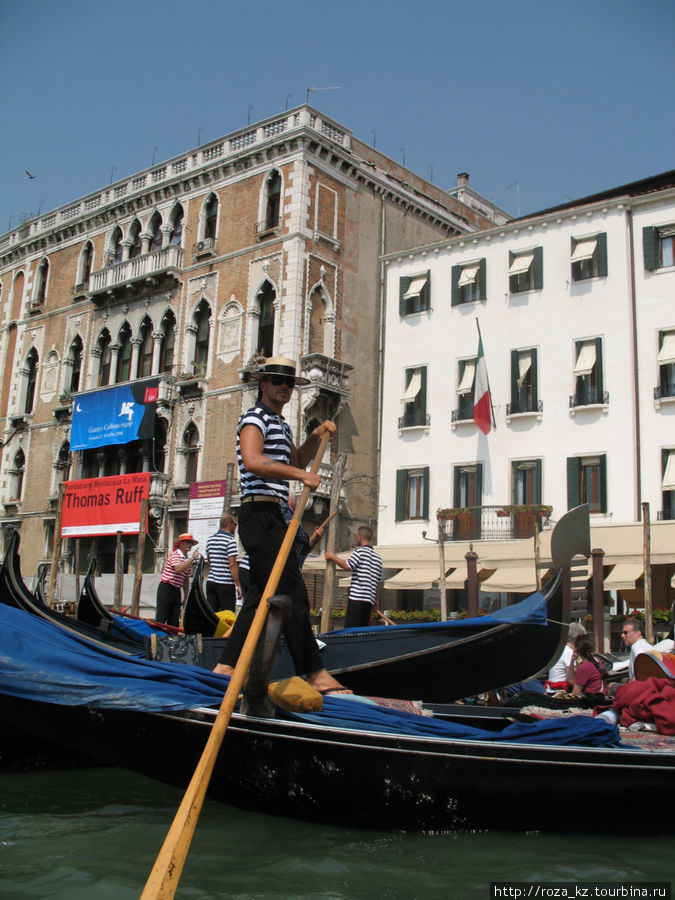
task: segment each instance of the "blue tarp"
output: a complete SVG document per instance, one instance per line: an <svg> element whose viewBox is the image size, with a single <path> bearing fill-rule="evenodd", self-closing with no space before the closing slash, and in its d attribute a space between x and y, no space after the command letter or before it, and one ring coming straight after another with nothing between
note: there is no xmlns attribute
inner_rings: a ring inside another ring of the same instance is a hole
<svg viewBox="0 0 675 900"><path fill-rule="evenodd" d="M0 693L35 701L66 705L119 708L147 711L167 711L202 706L219 707L228 682L227 678L198 667L146 660L120 654L65 631L55 624L0 603ZM323 712L314 714L290 715L293 719L343 728L361 728L376 731L442 738L612 747L620 745L617 728L601 720L575 716L529 724L514 724L499 733L380 707L372 703L326 695Z"/></svg>
<svg viewBox="0 0 675 900"><path fill-rule="evenodd" d="M547 600L541 592L535 592L520 602L507 606L483 616L439 622L400 624L396 626L397 631L408 630L415 631L430 630L454 631L479 626L486 626L506 624L516 624L547 625ZM381 633L384 626L373 626L369 628L351 628L329 633L331 640L344 636L374 632Z"/></svg>

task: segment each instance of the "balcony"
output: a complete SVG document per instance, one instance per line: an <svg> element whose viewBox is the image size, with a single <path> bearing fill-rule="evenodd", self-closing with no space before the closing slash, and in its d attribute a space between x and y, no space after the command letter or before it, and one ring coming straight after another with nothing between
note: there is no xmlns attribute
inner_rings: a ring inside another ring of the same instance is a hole
<svg viewBox="0 0 675 900"><path fill-rule="evenodd" d="M318 353L302 356L301 363L302 374L309 379L310 384L302 388L302 408L306 412L322 398L325 409L320 411L326 418L334 418L346 402L350 392L348 384L349 374L353 368L351 365Z"/></svg>
<svg viewBox="0 0 675 900"><path fill-rule="evenodd" d="M418 428L422 427L427 428L430 426L430 414L423 412L425 411L415 410L399 417L398 422L398 426L399 430L411 428Z"/></svg>
<svg viewBox="0 0 675 900"><path fill-rule="evenodd" d="M196 242L193 246L193 255L196 259L202 257L211 257L215 255L215 247L216 243L214 237L209 237Z"/></svg>
<svg viewBox="0 0 675 900"><path fill-rule="evenodd" d="M675 383L663 382L654 388L654 404L656 409L660 408L663 401L667 404L675 402Z"/></svg>
<svg viewBox="0 0 675 900"><path fill-rule="evenodd" d="M271 237L276 236L280 233L281 225L281 219L277 219L272 221L268 220L260 222L254 224L253 229L254 237L259 240L262 240Z"/></svg>
<svg viewBox="0 0 675 900"><path fill-rule="evenodd" d="M438 509L437 514L439 529L445 541L496 540L524 539L533 537L535 530L540 531L547 524L553 507L540 504L523 505L481 506Z"/></svg>
<svg viewBox="0 0 675 900"><path fill-rule="evenodd" d="M574 395L570 395L569 400L569 406L570 410L592 406L601 406L606 407L609 403L609 393L606 391L602 391L595 388L591 388L582 391L578 391Z"/></svg>
<svg viewBox="0 0 675 900"><path fill-rule="evenodd" d="M136 285L146 283L153 284L163 279L179 280L183 262L183 249L175 244L162 249L107 266L103 269L91 273L89 281L89 294L94 302L101 302L105 296L110 296Z"/></svg>

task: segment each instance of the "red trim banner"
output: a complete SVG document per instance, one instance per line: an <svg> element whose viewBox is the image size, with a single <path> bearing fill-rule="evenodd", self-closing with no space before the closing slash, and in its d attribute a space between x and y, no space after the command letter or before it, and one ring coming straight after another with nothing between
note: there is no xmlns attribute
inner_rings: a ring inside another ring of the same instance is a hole
<svg viewBox="0 0 675 900"><path fill-rule="evenodd" d="M125 534L139 534L141 500L149 498L150 472L144 472L67 482L62 509L61 537L79 537L113 535L119 531ZM145 526L147 532L147 518Z"/></svg>

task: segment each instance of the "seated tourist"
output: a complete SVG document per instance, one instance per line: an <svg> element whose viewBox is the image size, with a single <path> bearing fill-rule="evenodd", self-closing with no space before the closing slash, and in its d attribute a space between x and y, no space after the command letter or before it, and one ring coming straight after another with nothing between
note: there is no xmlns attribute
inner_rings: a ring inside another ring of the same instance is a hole
<svg viewBox="0 0 675 900"><path fill-rule="evenodd" d="M606 673L601 661L594 653L591 639L586 634L578 636L575 640L575 647L567 674L567 681L572 685L571 696L585 699L587 705L601 704L607 700L606 679Z"/></svg>
<svg viewBox="0 0 675 900"><path fill-rule="evenodd" d="M569 627L568 639L559 660L553 665L549 671L546 683L546 692L550 694L568 690L567 672L570 665L575 647L575 640L578 636L587 634L584 626L579 623L572 622Z"/></svg>

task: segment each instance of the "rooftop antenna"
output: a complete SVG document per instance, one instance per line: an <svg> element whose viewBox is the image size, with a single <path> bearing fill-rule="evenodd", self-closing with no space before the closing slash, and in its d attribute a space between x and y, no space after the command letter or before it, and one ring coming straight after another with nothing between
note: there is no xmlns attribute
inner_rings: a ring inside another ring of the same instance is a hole
<svg viewBox="0 0 675 900"><path fill-rule="evenodd" d="M306 97L306 104L309 104L309 100L310 94L317 91L321 91L336 90L341 89L340 86L320 87L313 86L307 88Z"/></svg>
<svg viewBox="0 0 675 900"><path fill-rule="evenodd" d="M158 148L157 146L153 146L152 163L153 167L155 164L155 157L157 150L158 152Z"/></svg>
<svg viewBox="0 0 675 900"><path fill-rule="evenodd" d="M430 176L430 182L433 183L433 165L431 164L429 164Z"/></svg>
<svg viewBox="0 0 675 900"><path fill-rule="evenodd" d="M372 136L373 138L372 145L374 149L376 146L376 129L372 129Z"/></svg>
<svg viewBox="0 0 675 900"><path fill-rule="evenodd" d="M405 149L406 148L402 147L400 149L402 153L402 163L405 168L406 162Z"/></svg>
<svg viewBox="0 0 675 900"><path fill-rule="evenodd" d="M505 188L507 190L515 186L516 187L517 207L517 217L520 217L520 183L518 179Z"/></svg>
<svg viewBox="0 0 675 900"><path fill-rule="evenodd" d="M111 169L110 180L110 184L112 184L113 180L114 173L116 172L117 168L114 164Z"/></svg>
<svg viewBox="0 0 675 900"><path fill-rule="evenodd" d="M288 93L286 97L285 108L286 112L288 109L289 100L292 99L292 93Z"/></svg>
<svg viewBox="0 0 675 900"><path fill-rule="evenodd" d="M204 127L200 125L198 132L197 147L201 146L200 145L202 132L204 131Z"/></svg>
<svg viewBox="0 0 675 900"><path fill-rule="evenodd" d="M248 113L247 124L250 125L251 117L251 112L254 106L249 104L248 109Z"/></svg>

